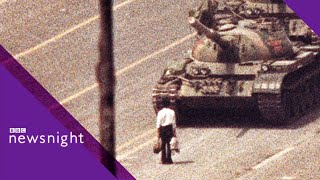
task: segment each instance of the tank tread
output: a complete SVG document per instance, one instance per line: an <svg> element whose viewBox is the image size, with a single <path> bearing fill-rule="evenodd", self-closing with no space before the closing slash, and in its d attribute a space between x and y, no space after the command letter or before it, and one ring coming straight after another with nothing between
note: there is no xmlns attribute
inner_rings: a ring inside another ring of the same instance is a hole
<svg viewBox="0 0 320 180"><path fill-rule="evenodd" d="M268 94L260 93L262 94L257 94L258 106L262 118L269 122L273 124L281 124L287 122L287 118L288 120L286 109L282 102L282 98L281 94Z"/></svg>
<svg viewBox="0 0 320 180"><path fill-rule="evenodd" d="M277 94L273 93L259 93L255 94L258 103L258 107L261 115L264 120L270 123L277 125L286 124L294 117L299 117L307 112L314 107L319 104L320 100L320 95L319 74L309 79L300 83L301 84L294 89L287 89L283 88L282 92Z"/></svg>

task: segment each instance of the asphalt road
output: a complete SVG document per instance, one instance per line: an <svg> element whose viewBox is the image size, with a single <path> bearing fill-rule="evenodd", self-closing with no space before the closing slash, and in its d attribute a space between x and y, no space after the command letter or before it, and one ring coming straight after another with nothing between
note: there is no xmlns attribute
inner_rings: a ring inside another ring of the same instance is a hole
<svg viewBox="0 0 320 180"><path fill-rule="evenodd" d="M117 80L116 95L116 113L117 159L138 179L320 179L320 166L319 143L320 131L319 108L288 126L280 127L274 127L263 124L258 117L244 113L238 114L226 112L214 116L200 115L189 119L195 121L178 129L178 135L181 145L181 153L174 156L175 165L159 165L159 156L152 154L152 146L155 140L155 115L152 108L151 99L151 89L160 76L164 66L173 58L182 58L192 43L193 31L188 25L186 20L189 9L199 3L195 0L189 1L123 0L114 2L115 34L115 63ZM76 119L92 134L99 140L98 127L98 104L99 98L95 74L95 67L98 60L99 15L98 1L70 0L49 1L45 0L24 1L20 0L0 0L0 43L57 99L61 102Z"/></svg>

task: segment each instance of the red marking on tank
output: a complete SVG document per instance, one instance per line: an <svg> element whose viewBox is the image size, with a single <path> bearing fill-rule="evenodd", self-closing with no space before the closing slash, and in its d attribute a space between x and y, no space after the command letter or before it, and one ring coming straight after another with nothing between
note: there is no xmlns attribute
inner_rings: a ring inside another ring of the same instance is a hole
<svg viewBox="0 0 320 180"><path fill-rule="evenodd" d="M281 52L283 48L282 44L282 40L271 40L269 41L268 42L268 43L271 47L274 52L276 53L280 53Z"/></svg>

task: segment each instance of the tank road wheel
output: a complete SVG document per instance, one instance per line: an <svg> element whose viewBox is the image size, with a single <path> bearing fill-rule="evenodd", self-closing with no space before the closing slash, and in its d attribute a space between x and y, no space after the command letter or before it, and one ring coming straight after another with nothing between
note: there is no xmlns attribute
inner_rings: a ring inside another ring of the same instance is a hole
<svg viewBox="0 0 320 180"><path fill-rule="evenodd" d="M300 99L298 95L298 92L291 92L291 98L292 104L291 104L293 116L298 116L300 113L300 107L299 102L300 104L299 99Z"/></svg>
<svg viewBox="0 0 320 180"><path fill-rule="evenodd" d="M311 108L312 108L313 104L313 100L314 102L313 97L312 88L311 84L312 85L311 81L308 81L304 87L304 100L305 98L306 106L307 110Z"/></svg>
<svg viewBox="0 0 320 180"><path fill-rule="evenodd" d="M273 124L277 125L281 125L289 123L289 121L294 115L292 103L292 93L288 92L290 91L285 90L282 94L280 98L281 98L280 104L277 106L276 106L278 110L274 112L276 112L278 117L277 118Z"/></svg>
<svg viewBox="0 0 320 180"><path fill-rule="evenodd" d="M305 114L306 113L308 108L307 105L307 99L309 99L305 97L307 97L306 94L306 90L305 90L306 88L302 86L301 85L298 89L298 94L296 95L298 95L300 112L303 114Z"/></svg>
<svg viewBox="0 0 320 180"><path fill-rule="evenodd" d="M320 103L320 87L319 83L317 79L314 79L312 82L312 89L313 101L314 105L316 105Z"/></svg>
<svg viewBox="0 0 320 180"><path fill-rule="evenodd" d="M316 103L316 88L314 82L316 81L312 80L310 83L310 92L312 99L312 105L313 107Z"/></svg>
<svg viewBox="0 0 320 180"><path fill-rule="evenodd" d="M285 91L282 95L282 100L281 105L283 109L282 112L283 110L283 118L286 122L289 118L291 118L295 115L293 110L294 106L293 108L292 97L292 93L288 92L290 91Z"/></svg>

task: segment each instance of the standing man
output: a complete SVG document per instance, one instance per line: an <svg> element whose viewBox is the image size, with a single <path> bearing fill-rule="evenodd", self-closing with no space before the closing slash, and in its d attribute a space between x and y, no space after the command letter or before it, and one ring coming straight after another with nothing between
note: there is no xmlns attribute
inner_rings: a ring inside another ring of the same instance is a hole
<svg viewBox="0 0 320 180"><path fill-rule="evenodd" d="M160 140L162 141L161 146L161 163L164 164L172 164L173 162L171 156L171 151L170 142L172 138L172 137L176 137L176 118L174 110L173 110L169 108L170 104L170 100L168 98L164 98L162 101L163 108L158 112L157 117L157 122L156 124L158 132L158 140L162 139Z"/></svg>

